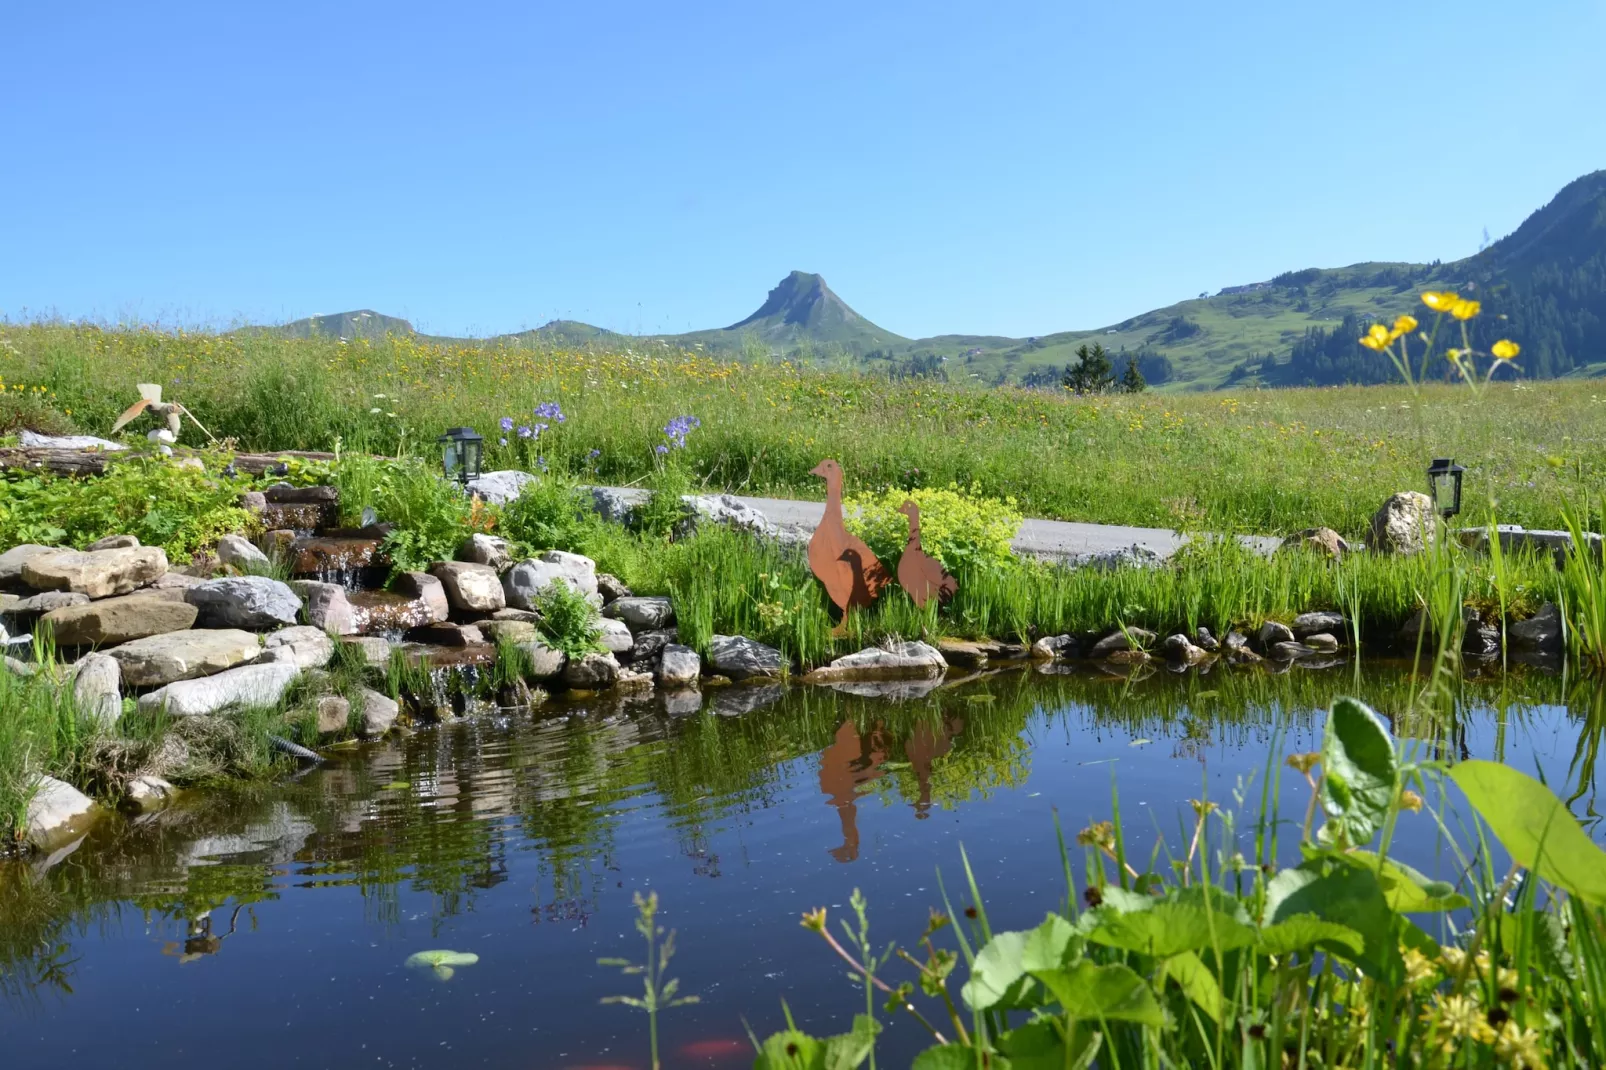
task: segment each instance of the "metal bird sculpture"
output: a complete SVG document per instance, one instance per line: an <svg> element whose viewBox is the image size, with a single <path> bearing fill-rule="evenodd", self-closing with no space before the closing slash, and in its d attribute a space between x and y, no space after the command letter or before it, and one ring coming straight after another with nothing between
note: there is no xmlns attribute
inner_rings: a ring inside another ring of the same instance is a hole
<svg viewBox="0 0 1606 1070"><path fill-rule="evenodd" d="M957 591L957 580L945 570L940 560L925 552L921 544L919 507L913 500L906 500L897 510L908 518L909 538L897 566L898 581L918 607L923 608L934 595L941 603L948 603Z"/></svg>
<svg viewBox="0 0 1606 1070"><path fill-rule="evenodd" d="M155 415L165 420L166 430L173 438L159 440L164 442L175 441L181 430L181 416L187 416L212 441L217 441L208 430L182 405L175 401L163 402L162 397L162 388L160 384L137 384L141 399L122 413L110 431L114 434L148 409ZM155 441L157 432L150 436Z"/></svg>
<svg viewBox="0 0 1606 1070"><path fill-rule="evenodd" d="M846 530L842 502L843 473L836 460L826 459L810 471L824 479L827 485L827 498L824 515L809 543L808 558L811 569L825 588L832 602L841 610L842 619L833 633L838 636L846 634L849 613L852 607L870 605L891 580L886 568L865 543Z"/></svg>

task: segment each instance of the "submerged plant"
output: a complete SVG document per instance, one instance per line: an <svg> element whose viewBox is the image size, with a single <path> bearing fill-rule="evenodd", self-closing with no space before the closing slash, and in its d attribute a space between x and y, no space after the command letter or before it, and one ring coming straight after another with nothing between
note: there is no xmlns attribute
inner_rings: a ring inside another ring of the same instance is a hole
<svg viewBox="0 0 1606 1070"><path fill-rule="evenodd" d="M652 891L645 897L639 891L632 897L637 913L635 928L647 942L645 963L635 964L626 959L613 957L597 959L599 966L618 967L623 974L642 976L643 996L617 995L603 998L603 1004L620 1004L647 1012L649 1021L651 1067L656 1070L660 1067L658 1036L658 1014L663 1010L700 1002L697 995L679 996L679 979L666 979L665 975L674 951L675 934L673 930L667 932L655 923L659 905L657 893Z"/></svg>

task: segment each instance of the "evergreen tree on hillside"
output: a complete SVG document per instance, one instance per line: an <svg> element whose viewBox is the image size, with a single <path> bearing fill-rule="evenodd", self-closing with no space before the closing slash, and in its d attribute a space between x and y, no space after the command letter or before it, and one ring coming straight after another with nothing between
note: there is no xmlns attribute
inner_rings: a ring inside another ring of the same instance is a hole
<svg viewBox="0 0 1606 1070"><path fill-rule="evenodd" d="M1136 359L1132 359L1127 362L1126 369L1121 378L1120 385L1122 392L1130 394L1141 393L1147 388L1147 384Z"/></svg>
<svg viewBox="0 0 1606 1070"><path fill-rule="evenodd" d="M1116 382L1109 357L1101 344L1095 343L1091 348L1084 343L1076 350L1078 361L1066 367L1062 380L1063 386L1068 390L1079 395L1103 393L1111 388Z"/></svg>

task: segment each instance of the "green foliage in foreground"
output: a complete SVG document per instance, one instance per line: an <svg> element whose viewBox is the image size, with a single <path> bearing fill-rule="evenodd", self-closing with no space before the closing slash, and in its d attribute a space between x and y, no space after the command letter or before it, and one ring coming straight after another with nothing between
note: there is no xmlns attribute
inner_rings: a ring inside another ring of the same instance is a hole
<svg viewBox="0 0 1606 1070"><path fill-rule="evenodd" d="M1276 786L1262 786L1261 813L1248 821L1208 800L1195 800L1191 839L1181 857L1132 858L1126 854L1119 815L1081 831L1076 840L1088 853L1080 891L1062 838L1066 891L1064 905L1032 930L995 931L968 863L962 921L947 895L911 948L875 950L864 900L854 893L855 922L833 933L823 908L806 913L802 922L846 962L854 982L930 1032L935 1045L914 1059L915 1070L973 1067L1364 1066L1600 1065L1606 1054L1606 858L1547 787L1499 763L1468 761L1451 766L1401 755L1382 720L1361 702L1340 698L1330 710L1322 751L1288 758L1312 792L1295 853L1279 846L1291 829L1269 805ZM873 1002L851 1032L863 1043L815 1040L792 1028L762 1044L754 1064L759 1070L873 1064L878 1025ZM1387 856L1395 825L1402 820L1437 820L1464 877L1458 886L1435 880ZM1465 851L1418 792L1445 792L1453 784L1483 820ZM1511 861L1502 875L1483 829L1491 831ZM894 953L915 980L888 979ZM1234 798L1241 807L1250 790L1241 784Z"/></svg>

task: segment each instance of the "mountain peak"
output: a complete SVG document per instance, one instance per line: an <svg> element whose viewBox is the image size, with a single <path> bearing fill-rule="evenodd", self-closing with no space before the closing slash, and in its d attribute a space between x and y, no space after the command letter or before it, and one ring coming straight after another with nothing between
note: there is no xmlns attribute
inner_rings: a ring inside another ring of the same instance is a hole
<svg viewBox="0 0 1606 1070"><path fill-rule="evenodd" d="M766 301L751 315L727 329L734 330L750 327L784 324L807 328L829 321L840 323L862 321L861 317L832 292L821 275L794 270L769 291Z"/></svg>

